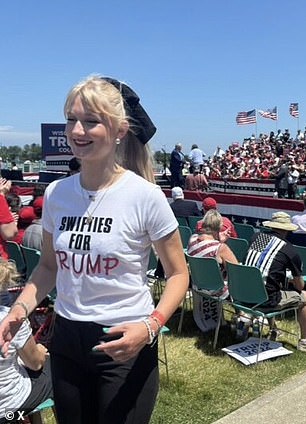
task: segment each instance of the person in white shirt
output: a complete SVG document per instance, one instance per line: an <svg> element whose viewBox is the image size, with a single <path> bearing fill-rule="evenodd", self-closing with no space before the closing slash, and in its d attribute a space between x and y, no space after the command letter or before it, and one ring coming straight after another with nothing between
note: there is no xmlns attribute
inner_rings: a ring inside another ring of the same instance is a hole
<svg viewBox="0 0 306 424"><path fill-rule="evenodd" d="M289 200L290 199L294 199L296 198L297 190L297 185L300 174L294 165L290 165L288 168L288 191L287 191Z"/></svg>
<svg viewBox="0 0 306 424"><path fill-rule="evenodd" d="M204 159L206 155L198 146L197 144L193 144L190 152L188 156L188 157L191 162L191 164L189 170L190 174L192 174L195 167L199 167L201 173L202 171L203 166L204 162Z"/></svg>
<svg viewBox="0 0 306 424"><path fill-rule="evenodd" d="M293 233L305 233L306 235L306 191L303 195L304 209L304 213L302 214L292 216L292 223L296 225L298 225L298 229Z"/></svg>
<svg viewBox="0 0 306 424"><path fill-rule="evenodd" d="M82 164L80 172L72 176L52 182L46 189L42 214L43 240L40 262L18 299L18 304L0 324L0 349L5 356L14 332L13 323L24 317L23 302L30 313L36 306L56 285L57 293L55 304L56 317L50 353L56 415L59 424L110 423L149 423L158 391L158 333L183 300L189 284L189 278L177 221L161 188L155 184L150 152L147 143L157 130L139 102L139 98L133 90L125 84L111 78L92 76L74 86L68 94L64 109L67 122L65 131L74 156L80 159ZM164 268L167 282L160 301L154 306L146 275L152 242Z"/></svg>

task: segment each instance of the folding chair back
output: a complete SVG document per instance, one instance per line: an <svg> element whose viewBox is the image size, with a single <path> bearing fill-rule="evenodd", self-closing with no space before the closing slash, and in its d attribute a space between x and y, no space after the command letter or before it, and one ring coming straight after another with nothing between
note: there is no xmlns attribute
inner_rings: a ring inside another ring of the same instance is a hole
<svg viewBox="0 0 306 424"><path fill-rule="evenodd" d="M294 245L294 247L298 253L302 261L302 275L305 276L306 276L306 247L301 246L297 245Z"/></svg>
<svg viewBox="0 0 306 424"><path fill-rule="evenodd" d="M228 283L229 291L232 298L234 302L251 305L260 305L268 300L268 296L262 276L260 269L255 267L237 264L227 263Z"/></svg>
<svg viewBox="0 0 306 424"><path fill-rule="evenodd" d="M21 247L25 261L26 265L26 279L29 279L34 269L37 265L39 261L41 253L40 251L35 249L31 248L21 245Z"/></svg>
<svg viewBox="0 0 306 424"><path fill-rule="evenodd" d="M183 226L187 226L189 225L188 222L187 217L176 217L177 220L179 225Z"/></svg>
<svg viewBox="0 0 306 424"><path fill-rule="evenodd" d="M188 216L188 220L189 226L192 232L192 233L196 233L196 228L198 221L200 221L202 218L199 216Z"/></svg>
<svg viewBox="0 0 306 424"><path fill-rule="evenodd" d="M227 301L219 296L210 295L207 291L211 290L218 292L224 288L224 282L218 262L215 258L196 257L186 254L187 261L189 265L193 291L193 316L197 325L202 331L206 331L215 327L215 331L213 343L213 349L216 348L220 326L223 316L223 303ZM205 307L203 310L203 298L205 298Z"/></svg>
<svg viewBox="0 0 306 424"><path fill-rule="evenodd" d="M198 290L211 290L216 291L221 290L224 286L224 282L220 268L219 264L215 258L199 257L192 256L186 255L190 270L193 287L193 289Z"/></svg>
<svg viewBox="0 0 306 424"><path fill-rule="evenodd" d="M22 250L20 246L20 245L13 241L6 241L6 245L9 258L10 259L14 260L17 270L20 274L21 276L25 276L26 269L26 265Z"/></svg>
<svg viewBox="0 0 306 424"><path fill-rule="evenodd" d="M192 232L189 226L183 226L179 225L178 229L179 229L180 234L183 247L185 249L187 248L189 240L192 234Z"/></svg>
<svg viewBox="0 0 306 424"><path fill-rule="evenodd" d="M244 263L247 253L249 246L249 242L245 239L237 238L233 238L229 237L226 243L233 252L240 263Z"/></svg>
<svg viewBox="0 0 306 424"><path fill-rule="evenodd" d="M239 238L245 239L250 243L255 233L255 230L253 226L248 224L236 223L235 222L234 226L236 230L237 234Z"/></svg>

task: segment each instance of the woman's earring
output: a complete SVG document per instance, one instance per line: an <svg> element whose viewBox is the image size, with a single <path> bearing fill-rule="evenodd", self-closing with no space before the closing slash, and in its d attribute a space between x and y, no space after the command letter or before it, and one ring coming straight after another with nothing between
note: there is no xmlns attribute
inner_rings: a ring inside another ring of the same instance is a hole
<svg viewBox="0 0 306 424"><path fill-rule="evenodd" d="M121 142L120 138L116 138L115 143L116 141L116 143L118 146Z"/></svg>

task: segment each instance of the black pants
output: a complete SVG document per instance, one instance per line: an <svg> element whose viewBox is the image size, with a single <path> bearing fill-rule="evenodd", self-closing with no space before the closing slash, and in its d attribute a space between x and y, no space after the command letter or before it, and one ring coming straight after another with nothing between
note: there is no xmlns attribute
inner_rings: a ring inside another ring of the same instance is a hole
<svg viewBox="0 0 306 424"><path fill-rule="evenodd" d="M59 424L86 424L90 423L103 424L144 424L149 423L157 395L159 382L157 344L152 348L146 345L135 358L123 364L113 361L107 354L92 352L91 348L103 339L102 326L94 323L78 322L67 320L57 315L51 349L51 359L55 406Z"/></svg>

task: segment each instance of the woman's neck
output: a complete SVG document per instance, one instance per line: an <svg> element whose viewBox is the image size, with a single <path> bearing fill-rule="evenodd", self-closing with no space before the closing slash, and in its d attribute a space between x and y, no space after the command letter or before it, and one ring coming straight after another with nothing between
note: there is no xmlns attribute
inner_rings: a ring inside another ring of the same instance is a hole
<svg viewBox="0 0 306 424"><path fill-rule="evenodd" d="M116 164L110 167L108 165L107 167L98 169L95 167L90 166L82 165L80 176L80 182L82 187L86 190L93 191L97 191L110 186L119 179L122 174L126 171L120 166Z"/></svg>

